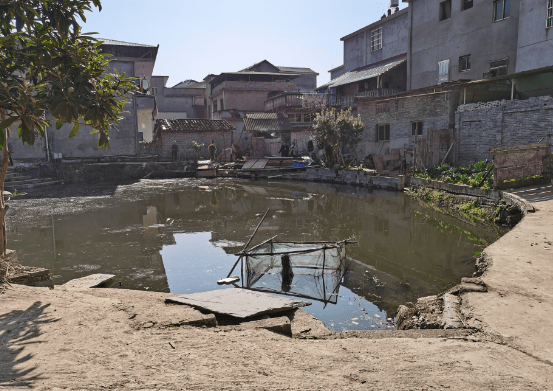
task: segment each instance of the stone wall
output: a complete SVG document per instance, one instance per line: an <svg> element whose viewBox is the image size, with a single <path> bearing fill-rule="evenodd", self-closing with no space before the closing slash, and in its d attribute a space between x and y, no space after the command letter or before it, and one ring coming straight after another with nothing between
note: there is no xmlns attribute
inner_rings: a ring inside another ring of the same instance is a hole
<svg viewBox="0 0 553 391"><path fill-rule="evenodd" d="M380 155L389 153L393 149L404 148L406 144L411 145L415 139L411 133L411 123L420 120L423 124L423 137L426 137L430 128L439 129L447 129L449 124L449 93L430 93L414 96L394 99L376 100L358 100L358 114L365 127L363 139L358 148L360 158L370 154L376 154ZM377 141L377 124L390 124L390 141L382 142Z"/></svg>
<svg viewBox="0 0 553 391"><path fill-rule="evenodd" d="M490 159L489 148L537 143L542 139L544 143L548 133L553 131L553 99L550 95L526 100L506 100L463 105L459 106L456 112L457 144L456 143L457 163L462 165L480 160Z"/></svg>

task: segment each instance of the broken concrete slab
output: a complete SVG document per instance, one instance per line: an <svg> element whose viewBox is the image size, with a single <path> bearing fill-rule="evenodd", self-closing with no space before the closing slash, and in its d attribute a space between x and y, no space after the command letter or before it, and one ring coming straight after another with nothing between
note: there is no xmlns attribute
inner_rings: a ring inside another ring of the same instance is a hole
<svg viewBox="0 0 553 391"><path fill-rule="evenodd" d="M444 306L443 313L444 329L457 329L465 327L461 320L460 307L460 297L447 293L443 297Z"/></svg>
<svg viewBox="0 0 553 391"><path fill-rule="evenodd" d="M292 299L284 298L275 295L238 288L231 288L212 291L166 298L166 302L170 302L188 305L193 307L220 314L233 316L239 318L245 318L264 314L288 311L291 309L310 305L312 303Z"/></svg>
<svg viewBox="0 0 553 391"><path fill-rule="evenodd" d="M239 329L243 330L252 329L257 329L262 328L292 337L292 329L290 319L285 316L281 316L283 317L278 317L259 320L256 321L244 322L240 324Z"/></svg>
<svg viewBox="0 0 553 391"><path fill-rule="evenodd" d="M71 290L78 290L91 288L95 288L105 284L113 279L116 275L106 274L95 274L77 279L71 280L61 286Z"/></svg>

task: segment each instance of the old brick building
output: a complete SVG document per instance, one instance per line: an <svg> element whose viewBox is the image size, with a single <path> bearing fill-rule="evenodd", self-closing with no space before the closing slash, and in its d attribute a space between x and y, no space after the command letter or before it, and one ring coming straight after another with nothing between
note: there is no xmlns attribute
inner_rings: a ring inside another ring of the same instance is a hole
<svg viewBox="0 0 553 391"><path fill-rule="evenodd" d="M227 122L223 120L197 119L160 119L156 121L154 143L159 147L161 156L167 159L171 159L171 150L174 140L177 143L179 152L178 160L193 159L196 155L192 148L193 142L204 144L204 149L202 150L201 157L209 157L208 146L213 142L216 146L219 154L224 150L231 147L232 139L234 128Z"/></svg>

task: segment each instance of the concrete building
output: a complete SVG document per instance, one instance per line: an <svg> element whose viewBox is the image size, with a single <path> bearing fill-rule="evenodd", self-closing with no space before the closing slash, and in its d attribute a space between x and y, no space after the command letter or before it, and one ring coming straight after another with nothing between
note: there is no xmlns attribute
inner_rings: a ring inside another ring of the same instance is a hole
<svg viewBox="0 0 553 391"><path fill-rule="evenodd" d="M244 129L244 120L247 114L262 113L266 112L266 102L277 95L291 93L302 96L303 91L313 91L316 87L316 81L317 73L308 68L274 66L269 62L265 60L238 72L228 72L217 75L209 75L203 80L206 84L206 94L207 108L212 119L223 119L229 122L235 129L234 142L242 148L248 147L251 142L248 135L241 137Z"/></svg>
<svg viewBox="0 0 553 391"><path fill-rule="evenodd" d="M517 52L516 72L521 72L553 65L553 0L525 0L520 3Z"/></svg>
<svg viewBox="0 0 553 391"><path fill-rule="evenodd" d="M57 131L54 125L46 129L48 144L43 138L38 138L34 146L25 145L17 138L17 125L13 126L10 135L10 142L13 147L15 160L27 159L32 160L42 159L46 160L55 153L61 153L64 158L98 158L104 156L136 156L139 150L139 133L151 132L153 128L155 103L154 96L143 93L138 93L128 96L129 101L124 108L129 112L116 128L109 131L110 139L110 147L107 151L98 147L98 134L90 134L91 128L82 124L76 137L68 138L72 124L67 124ZM158 51L158 46L154 46L106 39L101 39L102 43L100 49L105 53L111 54L108 72L114 70L125 73L127 77L138 77L144 89L150 88L152 74Z"/></svg>
<svg viewBox="0 0 553 391"><path fill-rule="evenodd" d="M477 80L515 73L517 64L517 49L520 0L502 0L498 1L480 0L410 0L408 9L409 27L410 34L408 54L408 89L413 90L459 80ZM542 27L545 29L545 15Z"/></svg>
<svg viewBox="0 0 553 391"><path fill-rule="evenodd" d="M390 6L386 14L379 20L341 38L343 42L343 64L329 71L331 75L331 81L317 88L318 92L325 92L329 94L328 104L342 108L356 108L355 97L374 97L391 96L406 90L407 60L409 31L408 10L406 9L400 11L397 0L390 2Z"/></svg>

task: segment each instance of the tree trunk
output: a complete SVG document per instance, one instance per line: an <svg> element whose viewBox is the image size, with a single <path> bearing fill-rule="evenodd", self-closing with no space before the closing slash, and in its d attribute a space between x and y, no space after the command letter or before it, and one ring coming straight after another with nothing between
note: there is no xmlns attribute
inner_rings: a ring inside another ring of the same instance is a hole
<svg viewBox="0 0 553 391"><path fill-rule="evenodd" d="M6 259L7 244L6 225L5 221L5 217L8 207L5 202L4 191L4 182L6 177L9 161L9 152L7 146L8 142L7 127L1 131L4 133L4 142L2 146L2 158L0 164L0 225L0 259ZM1 123L5 118L5 113L0 113Z"/></svg>

